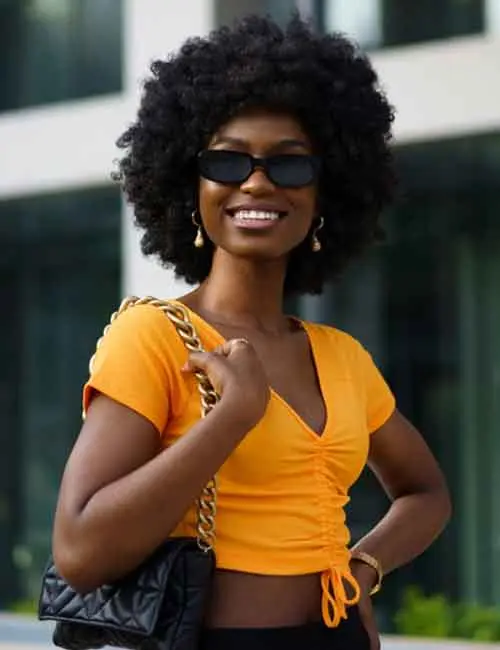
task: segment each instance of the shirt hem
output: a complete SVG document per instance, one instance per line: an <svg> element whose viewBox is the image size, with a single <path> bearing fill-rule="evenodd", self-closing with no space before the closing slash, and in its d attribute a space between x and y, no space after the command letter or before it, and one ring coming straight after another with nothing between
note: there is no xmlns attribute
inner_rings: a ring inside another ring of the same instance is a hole
<svg viewBox="0 0 500 650"><path fill-rule="evenodd" d="M321 561L306 563L303 562L297 563L292 560L284 561L282 557L279 559L275 557L271 559L267 558L268 562L264 565L256 559L255 561L249 561L248 556L244 555L229 555L225 553L222 559L217 556L217 549L215 549L217 560L216 565L218 569L238 571L244 573L251 573L259 575L281 575L286 576L301 575L321 573L334 567L339 570L350 572L349 564L350 554L346 555L346 560L333 562L327 557L322 558Z"/></svg>

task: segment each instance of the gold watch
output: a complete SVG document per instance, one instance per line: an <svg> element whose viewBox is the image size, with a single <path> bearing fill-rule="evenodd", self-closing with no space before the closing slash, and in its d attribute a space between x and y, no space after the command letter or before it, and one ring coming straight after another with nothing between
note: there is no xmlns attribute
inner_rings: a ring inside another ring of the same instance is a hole
<svg viewBox="0 0 500 650"><path fill-rule="evenodd" d="M380 591L382 584L383 574L381 566L379 562L371 555L362 551L353 551L351 555L351 560L355 561L359 561L369 566L374 569L377 575L377 581L368 594L371 596L375 594Z"/></svg>

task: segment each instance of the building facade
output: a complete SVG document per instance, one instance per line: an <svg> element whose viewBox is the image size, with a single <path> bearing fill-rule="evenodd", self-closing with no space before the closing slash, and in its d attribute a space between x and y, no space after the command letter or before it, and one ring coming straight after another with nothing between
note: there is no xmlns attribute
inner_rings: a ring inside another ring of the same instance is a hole
<svg viewBox="0 0 500 650"><path fill-rule="evenodd" d="M249 11L267 12L284 21L294 7L314 20L318 29L346 31L368 50L396 111L395 142L402 190L400 202L385 216L389 241L371 252L319 298L300 298L289 307L304 318L330 323L354 333L370 349L395 391L402 411L420 428L445 469L453 493L455 512L452 524L432 550L408 568L389 578L378 607L388 623L404 587L412 583L454 599L491 603L500 601L500 317L500 0L452 0L411 2L398 0L193 0L185 7L158 0L7 0L0 4L0 38L4 54L0 61L0 300L2 305L0 363L0 608L34 597L49 548L52 514L63 464L80 424L80 393L93 347L111 311L125 294L173 296L186 289L169 272L142 258L129 213L110 177L116 152L114 141L135 115L142 80L152 59L165 56L190 35L200 34ZM354 488L348 515L355 538L360 535L387 509L387 501L368 472Z"/></svg>

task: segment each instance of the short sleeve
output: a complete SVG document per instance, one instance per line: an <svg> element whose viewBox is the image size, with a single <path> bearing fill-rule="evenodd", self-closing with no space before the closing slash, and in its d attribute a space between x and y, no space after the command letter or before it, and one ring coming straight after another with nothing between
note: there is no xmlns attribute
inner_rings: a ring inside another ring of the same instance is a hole
<svg viewBox="0 0 500 650"><path fill-rule="evenodd" d="M396 400L390 388L373 360L372 356L368 352L360 343L359 345L359 360L361 375L361 379L363 383L365 392L367 425L370 433L374 432L384 424L393 413L396 407Z"/></svg>
<svg viewBox="0 0 500 650"><path fill-rule="evenodd" d="M179 380L180 368L188 355L173 326L162 310L150 305L138 305L129 308L118 316L110 326L101 341L91 364L90 376L83 390L83 408L85 413L96 391L103 394L135 411L150 421L162 435L172 410L182 397L182 387Z"/></svg>

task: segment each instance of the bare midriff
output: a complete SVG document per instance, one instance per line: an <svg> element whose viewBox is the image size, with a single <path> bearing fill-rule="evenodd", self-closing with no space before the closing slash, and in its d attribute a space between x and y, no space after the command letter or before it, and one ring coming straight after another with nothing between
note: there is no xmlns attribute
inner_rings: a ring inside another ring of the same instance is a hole
<svg viewBox="0 0 500 650"><path fill-rule="evenodd" d="M205 622L208 627L272 627L293 626L321 620L321 609L322 591L320 574L312 574L289 576L260 575L223 570L217 570Z"/></svg>

